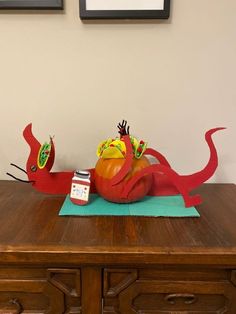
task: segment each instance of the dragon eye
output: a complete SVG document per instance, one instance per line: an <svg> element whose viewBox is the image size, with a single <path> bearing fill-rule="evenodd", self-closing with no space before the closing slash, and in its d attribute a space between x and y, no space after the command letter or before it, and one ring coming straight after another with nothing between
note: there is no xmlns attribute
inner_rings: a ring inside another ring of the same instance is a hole
<svg viewBox="0 0 236 314"><path fill-rule="evenodd" d="M31 171L34 172L38 171L37 170L37 166L33 165L31 167Z"/></svg>

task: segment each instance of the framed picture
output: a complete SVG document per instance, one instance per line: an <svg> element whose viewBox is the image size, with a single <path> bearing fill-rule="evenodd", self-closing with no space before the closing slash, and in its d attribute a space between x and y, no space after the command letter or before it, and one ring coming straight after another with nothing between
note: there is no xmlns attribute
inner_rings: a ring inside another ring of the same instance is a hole
<svg viewBox="0 0 236 314"><path fill-rule="evenodd" d="M63 0L0 0L0 9L57 9L59 10L63 9Z"/></svg>
<svg viewBox="0 0 236 314"><path fill-rule="evenodd" d="M83 19L166 19L169 17L170 9L170 0L80 0L80 18Z"/></svg>

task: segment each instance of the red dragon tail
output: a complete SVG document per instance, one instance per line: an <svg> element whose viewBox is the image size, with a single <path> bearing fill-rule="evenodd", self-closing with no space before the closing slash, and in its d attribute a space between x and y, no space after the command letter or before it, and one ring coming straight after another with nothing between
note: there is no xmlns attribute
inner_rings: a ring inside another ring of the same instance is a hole
<svg viewBox="0 0 236 314"><path fill-rule="evenodd" d="M209 147L210 151L210 156L209 160L207 164L202 170L191 175L185 175L181 176L181 179L185 186L187 186L189 191L193 190L194 189L202 184L210 178L214 173L218 165L218 158L216 149L214 143L212 139L212 135L217 131L225 129L224 127L220 127L212 129L211 129L205 133L205 139Z"/></svg>

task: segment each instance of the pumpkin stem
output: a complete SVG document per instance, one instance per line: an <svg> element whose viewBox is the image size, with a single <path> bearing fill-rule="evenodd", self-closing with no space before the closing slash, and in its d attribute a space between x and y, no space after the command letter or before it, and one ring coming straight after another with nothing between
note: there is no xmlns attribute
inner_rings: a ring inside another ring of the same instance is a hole
<svg viewBox="0 0 236 314"><path fill-rule="evenodd" d="M127 121L125 120L123 120L121 124L120 122L117 126L119 130L118 132L120 133L120 138L121 138L126 135L129 135L129 126L127 126Z"/></svg>

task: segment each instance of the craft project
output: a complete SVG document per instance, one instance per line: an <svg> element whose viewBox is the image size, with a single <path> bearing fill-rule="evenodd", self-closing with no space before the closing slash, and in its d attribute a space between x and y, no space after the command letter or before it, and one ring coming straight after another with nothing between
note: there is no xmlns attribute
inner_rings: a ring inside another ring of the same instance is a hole
<svg viewBox="0 0 236 314"><path fill-rule="evenodd" d="M139 178L139 179L126 194L126 185L139 173L150 166L150 162L144 155L147 145L143 140L139 141L134 137L129 135L129 127L126 128L127 121L124 121L118 125L120 136L121 138L109 139L99 144L97 151L97 155L99 159L95 167L94 178L97 191L103 198L109 201L117 203L128 203L136 201L143 198L149 191L153 182L152 174L147 174Z"/></svg>
<svg viewBox="0 0 236 314"><path fill-rule="evenodd" d="M91 193L97 193L105 199L112 202L123 203L130 203L141 199L145 196L157 196L182 195L186 207L196 206L202 202L200 195L190 195L190 192L208 180L214 173L218 165L218 161L217 152L212 137L214 133L225 128L222 127L211 129L205 133L205 139L208 145L210 152L210 157L208 163L201 171L188 175L181 175L174 171L168 161L162 154L155 150L147 147L147 143L142 140L139 140L129 134L129 126L127 126L127 122L123 120L118 126L120 136L115 138L111 138L99 144L97 151L99 159L95 168L88 169L91 174ZM30 153L26 165L26 171L14 164L11 164L24 172L28 175L28 180L22 180L7 172L7 174L19 181L31 183L34 188L41 192L52 194L69 194L71 187L71 183L74 171L51 172L55 157L55 147L52 137L49 142L41 145L32 132L32 124L28 124L23 131L23 135L30 148ZM151 164L147 157L149 155L156 159L155 163Z"/></svg>
<svg viewBox="0 0 236 314"><path fill-rule="evenodd" d="M51 169L54 163L55 155L55 146L52 138L50 138L50 142L47 146L50 146L50 151L48 148L46 153L44 148L47 147L46 143L42 146L39 142L34 136L32 132L32 124L28 124L25 128L23 132L23 136L30 147L30 153L26 165L26 170L19 167L14 164L10 164L25 172L28 176L28 180L22 180L16 177L9 173L7 174L19 181L31 183L34 188L39 191L44 193L53 194L68 194L70 191L72 179L74 171L51 172ZM47 159L43 155L47 154Z"/></svg>

